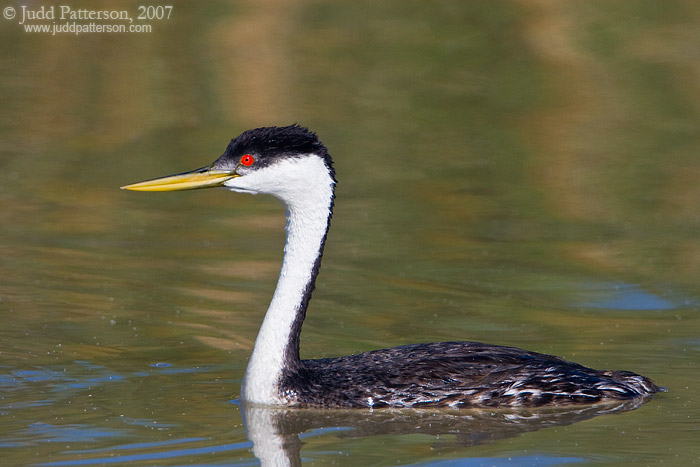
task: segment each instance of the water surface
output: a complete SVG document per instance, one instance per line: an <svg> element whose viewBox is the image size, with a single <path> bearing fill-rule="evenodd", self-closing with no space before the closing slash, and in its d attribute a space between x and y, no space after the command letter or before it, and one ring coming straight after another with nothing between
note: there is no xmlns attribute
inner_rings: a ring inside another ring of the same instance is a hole
<svg viewBox="0 0 700 467"><path fill-rule="evenodd" d="M700 13L693 2L569 2L551 5L528 2L398 2L175 2L171 21L154 22L151 34L44 35L27 33L9 19L0 25L0 204L0 449L8 465L255 465L272 455L317 465L433 465L690 464L698 460L700 321L698 317L700 158L697 41ZM302 337L303 358L335 356L401 344L447 340L478 340L559 355L593 367L633 370L670 389L642 406L603 407L563 412L318 412L254 411L238 402L241 378L276 279L284 236L283 208L276 200L211 190L162 194L126 193L119 185L206 165L220 155L230 139L249 127L296 122L317 130L334 158L339 181L335 213L321 274Z"/></svg>

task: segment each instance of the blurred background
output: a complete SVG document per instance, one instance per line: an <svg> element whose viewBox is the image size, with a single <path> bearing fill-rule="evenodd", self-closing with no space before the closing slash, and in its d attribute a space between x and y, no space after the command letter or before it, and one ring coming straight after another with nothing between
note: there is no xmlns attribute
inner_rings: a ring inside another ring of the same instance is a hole
<svg viewBox="0 0 700 467"><path fill-rule="evenodd" d="M8 0L19 16L0 18L0 437L4 457L14 465L89 465L120 458L147 465L255 465L236 400L247 360L277 278L284 239L284 210L276 200L211 190L160 195L119 191L121 185L204 166L220 156L229 140L250 127L300 123L317 132L334 159L339 182L335 212L322 269L302 337L302 357L315 359L416 342L475 340L555 354L595 368L624 369L644 374L671 390L632 412L535 432L481 446L466 446L422 435L343 437L336 431L313 432L300 449L305 462L425 465L446 461L496 464L509 458L536 465L567 463L685 465L696 462L700 388L700 241L700 4L692 1L446 1L390 0L171 2L170 18L133 21L152 27L147 33L29 33L25 24L88 24L92 21L29 20L19 25L21 12L59 4ZM73 10L125 10L136 19L139 2L65 1Z"/></svg>

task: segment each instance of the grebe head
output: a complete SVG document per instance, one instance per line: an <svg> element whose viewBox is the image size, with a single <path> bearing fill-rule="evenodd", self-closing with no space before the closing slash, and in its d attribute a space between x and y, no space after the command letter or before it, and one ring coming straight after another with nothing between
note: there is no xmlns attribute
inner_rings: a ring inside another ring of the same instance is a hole
<svg viewBox="0 0 700 467"><path fill-rule="evenodd" d="M334 187L335 181L332 162L327 150L314 133L303 127L295 124L283 127L266 127L248 130L230 142L223 154L210 165L189 172L159 178L124 186L123 189L139 191L165 191L188 190L215 187L224 187L237 192L256 194L261 193L270 194L279 198L289 205L294 205L304 200L304 194L318 186Z"/></svg>

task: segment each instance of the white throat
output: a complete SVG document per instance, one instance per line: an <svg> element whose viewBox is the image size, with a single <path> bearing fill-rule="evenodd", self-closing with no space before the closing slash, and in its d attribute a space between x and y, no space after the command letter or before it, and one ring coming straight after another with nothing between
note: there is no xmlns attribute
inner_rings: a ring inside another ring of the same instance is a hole
<svg viewBox="0 0 700 467"><path fill-rule="evenodd" d="M314 284L314 267L322 252L332 206L334 181L322 158L314 155L297 158L284 160L241 177L232 179L225 184L232 190L256 193L267 193L277 197L285 203L287 214L287 237L282 265L276 289L260 329L242 384L241 395L242 399L253 403L279 405L285 403L279 384L283 371L293 358L298 360L298 343L301 321L294 327L295 321L303 318L304 296Z"/></svg>

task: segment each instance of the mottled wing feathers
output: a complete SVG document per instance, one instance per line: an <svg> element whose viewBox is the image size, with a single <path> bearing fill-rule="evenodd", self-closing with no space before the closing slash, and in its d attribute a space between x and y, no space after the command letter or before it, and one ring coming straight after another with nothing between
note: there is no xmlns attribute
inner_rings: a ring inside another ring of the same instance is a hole
<svg viewBox="0 0 700 467"><path fill-rule="evenodd" d="M302 406L359 407L448 407L537 406L549 404L572 404L641 397L661 390L648 379L630 372L600 372L556 357L515 348L470 342L448 342L429 344L419 344L374 351L346 357L303 361L301 371L286 374L281 384L291 405Z"/></svg>

